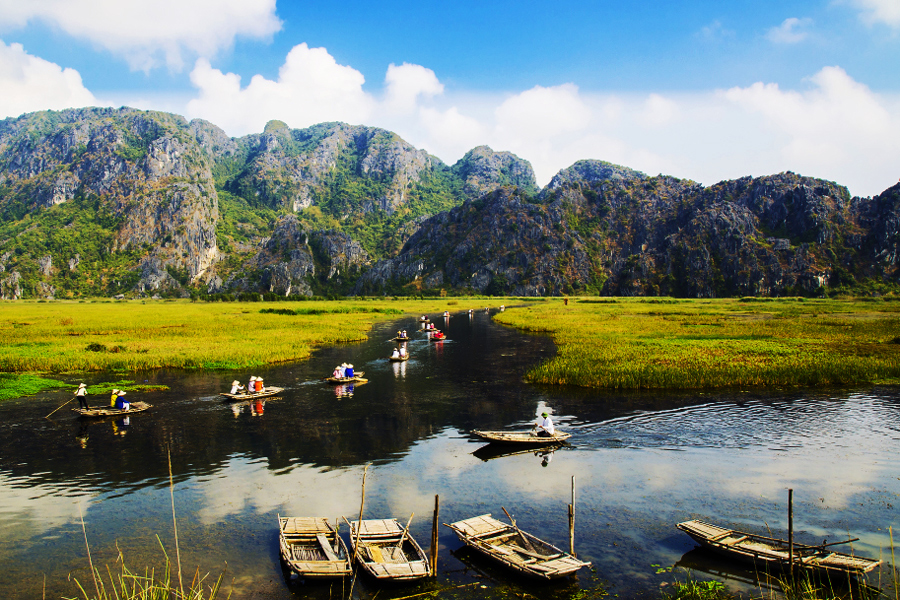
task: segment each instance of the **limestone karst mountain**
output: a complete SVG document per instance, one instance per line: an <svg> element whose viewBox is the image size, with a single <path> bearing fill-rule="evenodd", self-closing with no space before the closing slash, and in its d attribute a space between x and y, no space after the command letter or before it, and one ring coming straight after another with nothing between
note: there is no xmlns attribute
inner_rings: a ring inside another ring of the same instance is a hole
<svg viewBox="0 0 900 600"><path fill-rule="evenodd" d="M451 167L385 129L329 122L298 130L274 120L260 133L233 139L212 123L154 111L98 108L33 113L0 121L0 298L76 298L102 295L275 294L279 295L396 294L449 292L530 295L586 293L691 296L821 294L837 290L887 291L897 288L900 185L872 198L851 198L846 188L832 182L789 173L721 182L708 187L669 176L652 176L598 160L582 160L559 172L543 190L538 189L530 163L510 153L477 146Z"/></svg>

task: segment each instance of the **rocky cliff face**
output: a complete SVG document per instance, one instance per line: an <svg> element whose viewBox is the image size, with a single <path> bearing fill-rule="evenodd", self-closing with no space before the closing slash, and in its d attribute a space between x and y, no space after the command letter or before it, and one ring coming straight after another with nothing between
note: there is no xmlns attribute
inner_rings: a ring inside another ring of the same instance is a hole
<svg viewBox="0 0 900 600"><path fill-rule="evenodd" d="M851 199L846 189L833 183L788 173L723 182L707 188L670 177L653 177L597 161L583 161L557 175L533 202L511 188L500 189L425 222L396 258L378 264L360 280L356 292L398 291L413 284L420 289L447 287L486 293L521 295L569 294L586 292L613 295L667 295L701 297L736 295L820 294L831 288L875 280L896 286L898 275L900 185L873 199Z"/></svg>
<svg viewBox="0 0 900 600"><path fill-rule="evenodd" d="M296 131L275 120L262 133L233 139L212 123L167 114L123 108L50 111L0 121L0 298L253 292L284 295L433 292L442 289L516 295L583 293L690 296L819 294L836 289L896 290L900 281L900 185L874 198L853 198L838 184L789 173L726 181L707 187L671 177L654 177L603 161L584 160L561 171L538 192L530 164L514 155L478 146L450 167L385 130L331 122Z"/></svg>

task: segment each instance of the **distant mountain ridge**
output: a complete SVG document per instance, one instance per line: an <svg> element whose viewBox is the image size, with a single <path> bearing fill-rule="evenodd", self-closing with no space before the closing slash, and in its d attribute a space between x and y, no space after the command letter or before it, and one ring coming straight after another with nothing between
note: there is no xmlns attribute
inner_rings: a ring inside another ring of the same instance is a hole
<svg viewBox="0 0 900 600"><path fill-rule="evenodd" d="M531 164L512 154L477 146L451 167L385 129L328 122L298 130L274 120L260 133L233 139L212 123L155 111L98 108L40 112L0 121L0 298L266 293L279 295L390 294L457 292L529 295L585 293L688 296L820 294L839 289L893 290L896 286L900 228L898 185L873 198L851 198L844 186L791 173L721 182L708 187L672 177L652 176L607 162L584 159L559 172L544 189L538 189Z"/></svg>

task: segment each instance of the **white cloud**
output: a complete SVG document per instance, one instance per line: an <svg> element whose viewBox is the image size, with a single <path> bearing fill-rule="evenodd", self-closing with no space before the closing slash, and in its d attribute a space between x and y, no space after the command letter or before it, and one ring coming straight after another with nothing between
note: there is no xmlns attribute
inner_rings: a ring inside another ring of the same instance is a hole
<svg viewBox="0 0 900 600"><path fill-rule="evenodd" d="M572 83L550 87L539 86L511 95L448 92L432 70L416 65L389 66L381 99L363 90L363 75L349 66L338 65L324 48L311 49L303 44L292 49L275 82L256 75L245 88L237 75L218 71L201 59L190 76L200 94L188 103L188 116L207 118L235 136L261 131L268 119L280 119L297 128L334 120L384 127L451 164L473 147L485 144L499 151L508 150L532 163L539 185L545 185L556 172L581 159L603 159L652 174L665 173L709 184L746 175L762 176L789 170L846 184L855 195L878 194L896 181L896 166L891 160L900 152L900 99L874 93L838 67L826 67L811 77L806 91L783 89L776 84L760 82L744 87L688 93L585 93Z"/></svg>
<svg viewBox="0 0 900 600"><path fill-rule="evenodd" d="M280 30L281 24L275 13L275 0L108 0L0 0L0 27L7 30L22 27L30 21L42 21L74 37L85 40L125 58L133 69L145 71L163 64L178 71L183 67L185 54L210 58L219 51L232 45L236 37L265 38Z"/></svg>
<svg viewBox="0 0 900 600"><path fill-rule="evenodd" d="M699 36L702 39L710 41L717 41L734 37L735 32L724 27L724 25L718 20L714 20L714 21L700 29Z"/></svg>
<svg viewBox="0 0 900 600"><path fill-rule="evenodd" d="M900 2L897 0L851 0L852 5L856 6L861 12L861 19L868 24L882 23L894 28L900 28Z"/></svg>
<svg viewBox="0 0 900 600"><path fill-rule="evenodd" d="M58 65L28 54L21 44L14 43L7 46L4 42L0 40L0 88L3 92L0 96L0 117L14 117L26 112L41 110L88 106L98 104L92 93L84 87L80 74L75 70L68 68L64 69Z"/></svg>
<svg viewBox="0 0 900 600"><path fill-rule="evenodd" d="M205 118L234 134L240 135L260 131L269 120L278 119L287 122L291 127L302 128L324 121L339 120L355 123L364 123L372 115L374 100L361 89L365 79L360 72L348 66L339 65L324 48L310 48L304 43L292 48L280 70L276 82L255 74L247 86L242 89L240 76L213 69L207 60L199 58L190 76L192 82L199 90L199 96L187 103L188 116Z"/></svg>
<svg viewBox="0 0 900 600"><path fill-rule="evenodd" d="M792 17L784 20L779 26L769 29L767 33L767 37L772 43L779 44L795 44L804 41L808 36L808 29L812 24L812 20L808 18L801 18Z"/></svg>
<svg viewBox="0 0 900 600"><path fill-rule="evenodd" d="M433 70L417 65L405 63L401 66L389 65L385 80L385 100L386 108L400 112L409 112L415 108L420 97L430 98L443 93L445 87L439 81Z"/></svg>

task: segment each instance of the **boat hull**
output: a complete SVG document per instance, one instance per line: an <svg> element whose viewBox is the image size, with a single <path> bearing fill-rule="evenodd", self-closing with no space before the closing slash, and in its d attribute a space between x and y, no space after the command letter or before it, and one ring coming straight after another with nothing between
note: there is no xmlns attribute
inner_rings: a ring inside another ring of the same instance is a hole
<svg viewBox="0 0 900 600"><path fill-rule="evenodd" d="M349 555L344 542L325 518L299 517L279 517L279 541L281 558L291 571L304 579L326 579L346 577L352 573Z"/></svg>
<svg viewBox="0 0 900 600"><path fill-rule="evenodd" d="M700 545L720 554L734 559L755 564L758 570L778 571L790 568L791 560L788 541L724 528L698 520L677 523L677 527L686 533ZM823 546L812 546L794 543L793 567L830 573L840 573L859 575L870 572L883 562L880 561L833 551Z"/></svg>
<svg viewBox="0 0 900 600"><path fill-rule="evenodd" d="M568 577L591 563L582 561L533 535L521 531L486 514L445 525L451 528L460 540L477 553L497 562L510 569L530 577L545 580L554 580Z"/></svg>
<svg viewBox="0 0 900 600"><path fill-rule="evenodd" d="M399 357L389 357L389 360L393 362L401 362L409 360L409 355L405 355L407 356Z"/></svg>
<svg viewBox="0 0 900 600"><path fill-rule="evenodd" d="M85 417L97 417L120 416L124 416L145 411L153 406L144 402L132 402L128 410L112 408L101 408L89 409L77 408L71 409L80 416Z"/></svg>
<svg viewBox="0 0 900 600"><path fill-rule="evenodd" d="M559 445L572 436L569 433L558 431L552 436L546 437L539 436L529 431L520 432L506 431L488 431L474 430L470 433L479 438L497 444L516 444L536 446Z"/></svg>
<svg viewBox="0 0 900 600"><path fill-rule="evenodd" d="M284 388L271 386L267 386L263 392L234 394L228 393L221 393L220 395L235 401L251 400L253 399L274 396L284 391Z"/></svg>
<svg viewBox="0 0 900 600"><path fill-rule="evenodd" d="M426 578L431 575L431 567L427 556L420 546L408 533L404 536L404 529L395 519L367 520L351 522L350 537L354 555L365 572L377 580L402 582Z"/></svg>

